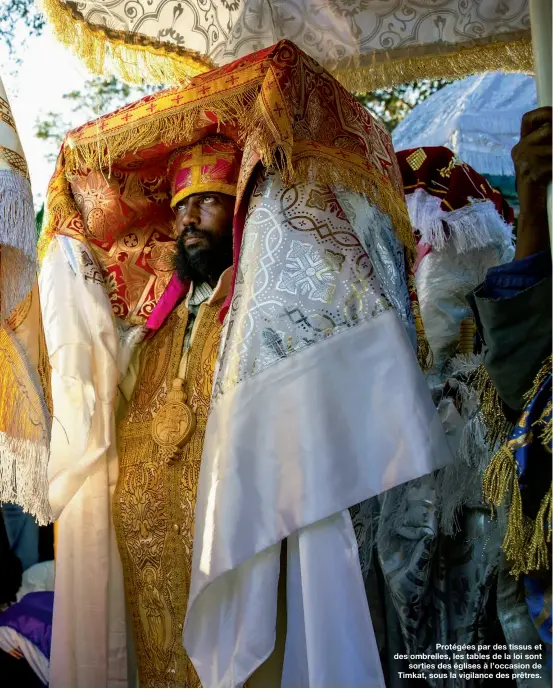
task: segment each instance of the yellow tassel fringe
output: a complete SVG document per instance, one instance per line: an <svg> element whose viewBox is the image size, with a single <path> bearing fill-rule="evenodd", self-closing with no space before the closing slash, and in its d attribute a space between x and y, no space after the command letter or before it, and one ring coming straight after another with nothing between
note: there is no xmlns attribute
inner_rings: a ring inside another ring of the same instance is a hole
<svg viewBox="0 0 553 689"><path fill-rule="evenodd" d="M256 102L259 91L260 81L247 84L242 91L216 95L211 98L202 99L201 105L182 106L175 114L149 118L136 125L109 135L102 134L98 126L97 135L89 140L76 143L70 138L66 139L65 161L66 169L71 173L85 169L104 169L109 171L112 161L143 148L160 143L169 145L182 143L188 145L195 130L200 114L205 111L214 112L220 124L241 123L241 139L246 138L249 132L255 129L260 130L260 137L266 142L265 149L272 137L266 127L264 119Z"/></svg>
<svg viewBox="0 0 553 689"><path fill-rule="evenodd" d="M476 370L471 379L471 385L478 393L480 397L480 408L483 415L487 430L486 440L490 448L495 448L498 443L506 443L512 430L512 426L505 417L503 409L503 404L492 381L489 376L485 367L482 363Z"/></svg>
<svg viewBox="0 0 553 689"><path fill-rule="evenodd" d="M390 87L422 79L459 79L472 74L498 70L517 73L522 72L531 73L533 69L533 60L530 31L518 31L498 38L494 37L456 48L448 45L441 47L437 43L422 49L432 54L415 55L413 50L407 50L405 56L393 58L398 53L368 55L364 59L365 64L358 66L349 65L327 68L344 87L355 93L367 93L377 89Z"/></svg>
<svg viewBox="0 0 553 689"><path fill-rule="evenodd" d="M483 493L486 500L497 507L501 504L505 496L512 486L513 480L516 476L515 467L515 460L512 451L508 445L504 445L496 453L489 464L484 473L483 480Z"/></svg>
<svg viewBox="0 0 553 689"><path fill-rule="evenodd" d="M511 574L516 577L538 569L549 569L548 552L546 542L551 542L552 494L551 487L543 499L534 522L524 517L522 506L522 500L514 455L508 443L496 453L485 472L483 480L483 498L497 507L501 505L507 494L511 492L511 503L509 509L507 527L502 547L511 566ZM545 522L547 522L547 535L545 531Z"/></svg>
<svg viewBox="0 0 553 689"><path fill-rule="evenodd" d="M535 522L534 529L529 542L527 550L527 563L528 571L532 571L544 568L549 569L547 542L551 542L552 534L552 485L544 497L541 503Z"/></svg>
<svg viewBox="0 0 553 689"><path fill-rule="evenodd" d="M193 51L180 48L173 48L168 44L146 39L139 43L137 36L134 40L123 32L110 30L103 27L90 25L77 14L62 0L39 0L45 15L57 39L64 45L72 49L92 73L100 75L108 75L114 73L126 82L138 84L144 83L183 86L193 77L214 68L213 62L207 57Z"/></svg>

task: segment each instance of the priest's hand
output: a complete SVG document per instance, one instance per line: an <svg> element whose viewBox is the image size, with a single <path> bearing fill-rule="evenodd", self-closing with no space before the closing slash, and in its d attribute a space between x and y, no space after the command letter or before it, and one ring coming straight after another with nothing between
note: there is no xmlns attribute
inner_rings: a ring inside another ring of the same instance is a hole
<svg viewBox="0 0 553 689"><path fill-rule="evenodd" d="M517 190L519 198L520 210L515 261L549 248L549 234L547 212L547 187L552 178L552 107L542 107L527 113L523 116L521 128L521 138L512 151L512 156L515 167Z"/></svg>

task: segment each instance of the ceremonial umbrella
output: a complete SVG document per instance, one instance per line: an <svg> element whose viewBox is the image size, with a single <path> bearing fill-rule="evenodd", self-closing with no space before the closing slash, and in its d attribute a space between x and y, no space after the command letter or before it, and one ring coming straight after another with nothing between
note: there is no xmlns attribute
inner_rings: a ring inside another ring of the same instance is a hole
<svg viewBox="0 0 553 689"><path fill-rule="evenodd" d="M36 282L37 269L36 226L28 168L6 92L0 78L0 502L15 502L35 517L40 524L48 523L50 516L47 494L47 468L50 419L43 383L48 365L45 349L39 333L40 312Z"/></svg>
<svg viewBox="0 0 553 689"><path fill-rule="evenodd" d="M445 146L455 153L458 157L488 179L493 187L499 187L512 205L517 206L515 187L515 173L511 153L513 147L519 139L522 115L537 107L536 84L532 77L522 74L493 73L474 75L448 85L415 107L392 132L395 151L428 146Z"/></svg>
<svg viewBox="0 0 553 689"><path fill-rule="evenodd" d="M78 0L42 0L45 12L58 38L74 49L92 70L102 74L116 74L128 81L146 81L174 85L215 66L224 65L284 38L290 40L334 74L349 90L364 91L421 78L459 77L492 69L523 71L532 69L530 34L529 0L318 0Z"/></svg>
<svg viewBox="0 0 553 689"><path fill-rule="evenodd" d="M361 92L422 78L453 78L498 69L517 72L530 71L535 64L539 105L551 105L551 0L78 0L41 0L46 14L59 40L72 47L92 70L101 74L116 74L128 81L181 85L192 76L232 61L284 39L290 40L330 71L350 90Z"/></svg>

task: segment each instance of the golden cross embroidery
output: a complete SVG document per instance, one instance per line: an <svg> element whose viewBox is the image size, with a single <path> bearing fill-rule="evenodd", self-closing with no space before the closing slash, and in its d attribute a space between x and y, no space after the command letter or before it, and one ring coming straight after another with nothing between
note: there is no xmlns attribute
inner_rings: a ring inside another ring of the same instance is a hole
<svg viewBox="0 0 553 689"><path fill-rule="evenodd" d="M229 162L233 160L234 156L232 152L218 151L211 153L204 153L201 146L196 146L193 151L191 158L185 163L191 167L191 186L194 187L201 183L202 173L203 166L216 165L218 160L223 160Z"/></svg>

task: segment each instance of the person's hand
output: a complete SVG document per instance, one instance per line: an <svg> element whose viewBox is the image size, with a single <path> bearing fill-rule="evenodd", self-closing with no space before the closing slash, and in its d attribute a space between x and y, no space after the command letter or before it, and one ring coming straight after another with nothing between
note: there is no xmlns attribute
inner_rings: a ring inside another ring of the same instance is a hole
<svg viewBox="0 0 553 689"><path fill-rule="evenodd" d="M520 207L517 242L515 259L519 259L549 248L549 234L547 212L547 187L552 178L552 107L542 107L527 113L523 116L521 128L521 138L512 151L512 156L515 167L517 189Z"/></svg>

